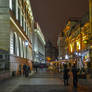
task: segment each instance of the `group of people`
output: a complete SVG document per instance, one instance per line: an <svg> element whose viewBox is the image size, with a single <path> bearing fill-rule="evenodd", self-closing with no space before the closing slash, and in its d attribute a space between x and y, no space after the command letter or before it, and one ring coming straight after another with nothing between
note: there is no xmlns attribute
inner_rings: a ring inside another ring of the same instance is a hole
<svg viewBox="0 0 92 92"><path fill-rule="evenodd" d="M28 77L30 72L31 72L30 68L31 67L25 64L23 66L23 75L26 77Z"/></svg>
<svg viewBox="0 0 92 92"><path fill-rule="evenodd" d="M73 76L73 86L76 87L77 87L78 79L78 74L77 76L78 70L76 65L75 63L72 67L71 71ZM69 73L70 71L67 66L67 64L64 64L64 68L63 73L64 84L65 86L68 85L68 81L70 77Z"/></svg>

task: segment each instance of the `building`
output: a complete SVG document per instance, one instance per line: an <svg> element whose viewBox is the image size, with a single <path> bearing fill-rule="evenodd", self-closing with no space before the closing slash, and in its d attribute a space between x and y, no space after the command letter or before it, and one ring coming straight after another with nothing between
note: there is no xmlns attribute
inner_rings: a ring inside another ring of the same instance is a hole
<svg viewBox="0 0 92 92"><path fill-rule="evenodd" d="M33 30L34 20L31 8L30 1L31 0L0 0L0 72L3 72L1 73L0 74L3 74L3 77L9 76L13 74L13 75L15 74L19 74L19 68L20 68L22 72L23 64L25 64L30 65L31 69L32 68L32 64L31 64L32 58L32 32L34 29ZM29 43L25 45L25 42Z"/></svg>
<svg viewBox="0 0 92 92"><path fill-rule="evenodd" d="M65 37L64 32L60 32L58 38L57 42L58 50L58 59L61 60L65 59L65 55L67 54L65 46L66 42L65 44Z"/></svg>
<svg viewBox="0 0 92 92"><path fill-rule="evenodd" d="M49 41L46 42L45 51L46 58L48 61L48 58L51 62L52 61L56 60L58 56L58 52L57 48L53 46L53 44Z"/></svg>
<svg viewBox="0 0 92 92"><path fill-rule="evenodd" d="M40 27L38 23L35 22L33 36L33 42L32 46L33 50L33 62L36 63L45 63L45 39Z"/></svg>
<svg viewBox="0 0 92 92"><path fill-rule="evenodd" d="M81 18L72 18L67 21L67 24L64 30L64 32L66 36L66 41L68 49L67 49L70 61L72 62L70 63L77 63L78 68L87 68L89 67L89 63L92 61L90 61L91 55L90 57L91 50L89 49L91 46L91 44L87 44L87 41L89 41L89 18L88 13L86 14ZM78 62L75 62L76 61Z"/></svg>

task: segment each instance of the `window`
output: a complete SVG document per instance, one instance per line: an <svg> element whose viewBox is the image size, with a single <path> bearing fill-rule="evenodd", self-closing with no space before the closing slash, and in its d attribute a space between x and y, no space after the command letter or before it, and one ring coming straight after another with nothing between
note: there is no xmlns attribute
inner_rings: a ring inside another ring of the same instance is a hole
<svg viewBox="0 0 92 92"><path fill-rule="evenodd" d="M20 24L20 8L18 8L18 20Z"/></svg>
<svg viewBox="0 0 92 92"><path fill-rule="evenodd" d="M24 22L23 20L24 24L23 22L23 28L25 32L25 19L23 17Z"/></svg>
<svg viewBox="0 0 92 92"><path fill-rule="evenodd" d="M28 27L26 25L26 34L28 37Z"/></svg>
<svg viewBox="0 0 92 92"><path fill-rule="evenodd" d="M24 0L21 0L22 4L23 7Z"/></svg>
<svg viewBox="0 0 92 92"><path fill-rule="evenodd" d="M12 0L12 10L15 16L16 16L16 0Z"/></svg>
<svg viewBox="0 0 92 92"><path fill-rule="evenodd" d="M12 11L12 0L9 0L9 7Z"/></svg>
<svg viewBox="0 0 92 92"><path fill-rule="evenodd" d="M0 59L3 59L3 55L0 55Z"/></svg>
<svg viewBox="0 0 92 92"><path fill-rule="evenodd" d="M24 29L26 33L26 21L25 23L25 29Z"/></svg>
<svg viewBox="0 0 92 92"><path fill-rule="evenodd" d="M24 24L24 20L22 15L22 28Z"/></svg>
<svg viewBox="0 0 92 92"><path fill-rule="evenodd" d="M22 18L22 13L21 11L20 17L21 27L22 25L22 21L23 23Z"/></svg>
<svg viewBox="0 0 92 92"><path fill-rule="evenodd" d="M25 16L26 14L26 6L24 6Z"/></svg>
<svg viewBox="0 0 92 92"><path fill-rule="evenodd" d="M21 45L20 47L21 43L20 45L20 39L18 39L19 41L19 56L21 56Z"/></svg>
<svg viewBox="0 0 92 92"><path fill-rule="evenodd" d="M13 44L14 48L13 46L14 50L14 54L16 54L16 40L15 35L14 33L13 40Z"/></svg>

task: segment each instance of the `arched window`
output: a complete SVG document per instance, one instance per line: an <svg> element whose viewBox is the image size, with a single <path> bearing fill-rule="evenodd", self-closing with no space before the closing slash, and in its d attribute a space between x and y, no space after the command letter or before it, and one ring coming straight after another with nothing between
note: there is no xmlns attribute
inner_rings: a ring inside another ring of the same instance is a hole
<svg viewBox="0 0 92 92"><path fill-rule="evenodd" d="M19 56L23 57L23 52L24 54L23 48L23 44L21 38L19 36Z"/></svg>
<svg viewBox="0 0 92 92"><path fill-rule="evenodd" d="M19 48L18 37L16 33L17 32L14 32L13 43L14 48L14 52L16 56L19 56Z"/></svg>

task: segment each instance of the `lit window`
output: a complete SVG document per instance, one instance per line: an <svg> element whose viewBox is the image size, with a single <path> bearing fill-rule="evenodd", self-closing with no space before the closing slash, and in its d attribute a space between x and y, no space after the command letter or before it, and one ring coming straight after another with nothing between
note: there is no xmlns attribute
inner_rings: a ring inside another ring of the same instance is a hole
<svg viewBox="0 0 92 92"><path fill-rule="evenodd" d="M70 51L73 52L73 48L71 44L70 45Z"/></svg>
<svg viewBox="0 0 92 92"><path fill-rule="evenodd" d="M80 46L80 42L78 40L77 44L77 48L79 51L81 47Z"/></svg>
<svg viewBox="0 0 92 92"><path fill-rule="evenodd" d="M9 7L12 11L12 0L9 0Z"/></svg>

